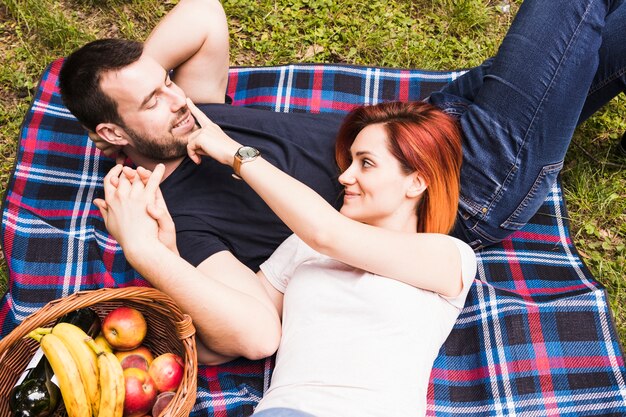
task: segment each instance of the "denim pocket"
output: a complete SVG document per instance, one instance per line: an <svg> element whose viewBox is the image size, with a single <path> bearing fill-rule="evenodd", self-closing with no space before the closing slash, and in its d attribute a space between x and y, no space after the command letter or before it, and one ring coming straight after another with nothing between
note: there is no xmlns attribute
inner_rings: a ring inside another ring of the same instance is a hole
<svg viewBox="0 0 626 417"><path fill-rule="evenodd" d="M563 160L557 163L544 166L535 180L531 188L512 214L501 224L501 227L510 230L518 230L526 224L543 204L557 177L563 166Z"/></svg>

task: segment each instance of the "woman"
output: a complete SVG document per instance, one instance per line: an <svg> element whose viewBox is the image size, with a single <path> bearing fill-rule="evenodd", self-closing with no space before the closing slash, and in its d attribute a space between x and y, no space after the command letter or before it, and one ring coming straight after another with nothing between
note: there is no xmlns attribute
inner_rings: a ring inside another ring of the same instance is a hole
<svg viewBox="0 0 626 417"><path fill-rule="evenodd" d="M338 134L335 157L342 172L338 179L345 189L343 205L339 213L314 192L264 160L255 150L243 147L227 136L188 100L189 106L201 127L188 144L189 155L198 164L200 153L233 167L236 175L248 183L294 232L261 267L259 276L282 319L282 335L271 386L257 408L258 415L373 416L416 416L425 414L426 392L433 362L461 310L476 270L475 255L468 245L447 235L455 221L459 191L459 174L462 157L460 133L453 119L427 103L386 103L356 109L348 115Z"/></svg>
<svg viewBox="0 0 626 417"><path fill-rule="evenodd" d="M193 278L194 268L180 269L168 279L175 281L199 279L212 285L207 290L220 295L210 304L221 303L222 317L239 316L237 320L216 322L224 339L237 335L239 344L259 345L259 338L267 336L265 351L273 352L279 342L277 361L269 390L257 407L258 416L308 415L321 416L416 416L425 414L426 392L433 361L457 319L476 271L475 255L468 245L447 235L454 224L459 195L459 174L462 157L460 133L454 119L427 103L387 103L355 109L346 117L336 141L336 158L342 173L338 178L345 190L343 205L339 213L315 192L264 160L254 149L243 147L224 133L188 100L188 105L201 128L192 134L188 146L189 157L199 164L203 154L233 168L236 175L254 189L295 234L288 238L263 265L258 273L261 291L243 298L232 295L240 288L227 288L227 279ZM132 265L146 264L164 271L175 257L168 258L162 247L176 252L174 228L157 188L165 170L160 164L151 175L138 168L140 182L131 170L114 169L105 180L106 202L97 200L110 232L118 239ZM283 320L275 338L273 316ZM262 329L255 333L248 330L251 321ZM158 235L160 246L149 243L157 239L150 235ZM262 309L247 300L258 299ZM202 321L213 320L207 312ZM211 350L218 341L206 343Z"/></svg>

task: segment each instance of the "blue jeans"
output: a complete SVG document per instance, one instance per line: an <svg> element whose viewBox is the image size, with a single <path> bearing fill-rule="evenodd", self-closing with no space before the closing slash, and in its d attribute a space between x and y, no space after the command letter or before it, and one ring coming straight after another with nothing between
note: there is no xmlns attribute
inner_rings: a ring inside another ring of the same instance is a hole
<svg viewBox="0 0 626 417"><path fill-rule="evenodd" d="M563 164L565 154L576 126L615 96L626 89L626 47L623 39L626 32L626 7L621 0L612 1L586 0L526 0L522 5L496 56L470 71L430 98L432 103L459 117L464 137L464 159L461 174L461 193L458 222L454 234L469 242L476 249L498 242L524 225L536 212L545 200Z"/></svg>
<svg viewBox="0 0 626 417"><path fill-rule="evenodd" d="M308 413L293 409L289 408L271 408L258 412L259 413L254 413L252 417L315 417Z"/></svg>

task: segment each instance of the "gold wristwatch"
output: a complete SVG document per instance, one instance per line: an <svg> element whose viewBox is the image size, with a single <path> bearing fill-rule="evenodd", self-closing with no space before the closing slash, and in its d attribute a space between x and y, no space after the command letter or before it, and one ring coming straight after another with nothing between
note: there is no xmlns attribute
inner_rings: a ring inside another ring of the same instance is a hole
<svg viewBox="0 0 626 417"><path fill-rule="evenodd" d="M247 146L241 146L237 151L234 156L233 167L233 177L241 180L240 171L242 164L255 160L260 154L259 150L253 147Z"/></svg>

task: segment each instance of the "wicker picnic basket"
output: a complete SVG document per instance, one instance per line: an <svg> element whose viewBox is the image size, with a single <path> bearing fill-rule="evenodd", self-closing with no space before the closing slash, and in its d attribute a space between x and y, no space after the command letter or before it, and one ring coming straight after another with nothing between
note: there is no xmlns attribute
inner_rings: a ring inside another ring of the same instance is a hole
<svg viewBox="0 0 626 417"><path fill-rule="evenodd" d="M8 395L38 347L37 342L27 337L28 333L36 328L52 326L58 318L69 312L89 306L102 318L112 310L123 305L135 308L143 313L148 324L148 332L143 344L151 350L155 356L167 352L174 352L184 359L184 375L180 386L172 400L160 416L177 417L187 417L195 403L197 383L197 354L194 336L195 330L190 317L182 312L170 297L154 288L144 287L129 287L125 288L107 288L91 291L82 291L50 302L41 309L28 317L8 335L0 341L0 417L9 416ZM55 417L63 417L67 416L62 404L55 413Z"/></svg>

